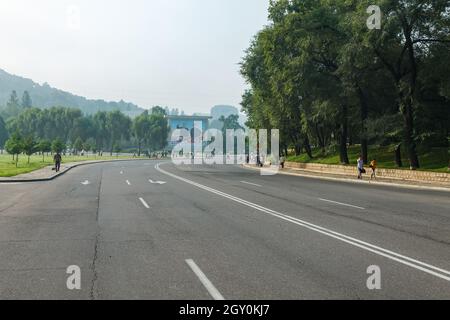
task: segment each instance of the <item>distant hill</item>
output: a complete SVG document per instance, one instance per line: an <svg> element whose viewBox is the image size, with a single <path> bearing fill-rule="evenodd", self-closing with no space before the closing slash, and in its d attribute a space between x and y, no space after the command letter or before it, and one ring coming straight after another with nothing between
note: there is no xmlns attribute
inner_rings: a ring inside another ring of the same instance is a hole
<svg viewBox="0 0 450 320"><path fill-rule="evenodd" d="M12 91L15 90L20 99L24 91L28 91L31 97L34 107L41 108L49 108L54 106L71 107L80 109L84 114L93 114L99 111L111 111L118 110L131 117L135 117L145 111L136 105L122 101L118 102L107 102L103 100L89 100L84 97L78 96L72 94L52 87L46 83L40 85L31 80L7 73L5 70L0 69L0 106L5 106L9 98Z"/></svg>

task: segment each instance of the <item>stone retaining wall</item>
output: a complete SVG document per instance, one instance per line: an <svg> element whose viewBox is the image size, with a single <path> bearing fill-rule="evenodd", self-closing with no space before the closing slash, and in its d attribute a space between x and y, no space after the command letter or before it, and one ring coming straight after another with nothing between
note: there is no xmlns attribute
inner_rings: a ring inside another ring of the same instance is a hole
<svg viewBox="0 0 450 320"><path fill-rule="evenodd" d="M389 169L377 169L377 176L381 178L410 181L416 181L433 182L450 185L450 173L443 173L420 171ZM355 167L350 166L334 165L314 164L304 163L286 162L286 168L294 169L312 172L333 174L349 176L357 175L356 164ZM366 167L367 174L371 175L371 169Z"/></svg>

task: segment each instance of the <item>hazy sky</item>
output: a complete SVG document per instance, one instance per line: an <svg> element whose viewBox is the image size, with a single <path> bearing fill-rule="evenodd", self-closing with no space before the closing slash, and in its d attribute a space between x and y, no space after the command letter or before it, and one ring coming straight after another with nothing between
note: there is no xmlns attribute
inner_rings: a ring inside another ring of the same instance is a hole
<svg viewBox="0 0 450 320"><path fill-rule="evenodd" d="M143 107L158 105L181 108L188 112L207 112L215 104L231 104L238 107L245 84L239 73L239 63L252 38L267 22L268 0L41 0L0 0L0 37L2 45L0 52L0 67L11 73L30 78L39 83L48 82L51 86L90 98L99 98L107 100L124 100L136 103Z"/></svg>

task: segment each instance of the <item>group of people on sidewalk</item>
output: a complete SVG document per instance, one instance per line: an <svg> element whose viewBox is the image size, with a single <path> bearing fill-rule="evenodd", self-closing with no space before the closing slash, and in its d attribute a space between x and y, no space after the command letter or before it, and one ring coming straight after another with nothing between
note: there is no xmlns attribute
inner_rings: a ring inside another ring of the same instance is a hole
<svg viewBox="0 0 450 320"><path fill-rule="evenodd" d="M368 173L364 167L365 162L362 155L360 155L357 161L358 179L361 180L363 179L363 174L364 174ZM370 167L372 171L371 174L371 180L376 179L376 173L378 165L377 161L378 160L374 159L370 162L369 168ZM281 169L284 169L285 167L286 158L282 155L280 158L280 163Z"/></svg>
<svg viewBox="0 0 450 320"><path fill-rule="evenodd" d="M361 154L357 161L358 177L359 181L363 179L363 174L367 173L364 167L364 160L362 155ZM374 160L372 160L369 167L372 169L371 178L371 180L376 179L377 161L375 158Z"/></svg>

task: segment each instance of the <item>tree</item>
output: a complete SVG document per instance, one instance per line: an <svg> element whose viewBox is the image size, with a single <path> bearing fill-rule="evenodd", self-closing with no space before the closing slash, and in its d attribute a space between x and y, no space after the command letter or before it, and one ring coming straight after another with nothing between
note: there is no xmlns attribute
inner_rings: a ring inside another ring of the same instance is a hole
<svg viewBox="0 0 450 320"><path fill-rule="evenodd" d="M22 137L17 133L13 133L10 138L6 141L5 146L6 151L13 156L13 162L15 159L15 164L17 168L18 164L18 161L19 155L23 150L23 142Z"/></svg>
<svg viewBox="0 0 450 320"><path fill-rule="evenodd" d="M4 121L2 117L0 115L0 148L2 153L3 153L3 149L6 141L7 141L8 137L8 133L5 122Z"/></svg>
<svg viewBox="0 0 450 320"><path fill-rule="evenodd" d="M74 149L76 155L81 151L83 150L83 141L82 139L78 137L75 141L73 145L73 149Z"/></svg>
<svg viewBox="0 0 450 320"><path fill-rule="evenodd" d="M16 91L14 89L11 93L9 100L7 102L6 108L4 112L5 118L6 119L17 116L20 112L21 110L19 102Z"/></svg>
<svg viewBox="0 0 450 320"><path fill-rule="evenodd" d="M107 147L111 138L111 136L108 129L108 113L104 112L99 112L94 115L94 116L93 120L96 128L96 148L100 155L101 153L102 155L103 149Z"/></svg>
<svg viewBox="0 0 450 320"><path fill-rule="evenodd" d="M22 98L22 101L21 105L23 109L28 109L32 107L32 101L30 96L28 92L29 91L24 91Z"/></svg>
<svg viewBox="0 0 450 320"><path fill-rule="evenodd" d="M28 157L28 165L30 162L30 158L37 150L36 142L34 137L31 135L29 136L28 136L23 139L23 143L22 145L23 151Z"/></svg>
<svg viewBox="0 0 450 320"><path fill-rule="evenodd" d="M94 138L91 137L86 140L83 145L83 148L86 152L93 151L95 154L96 150L95 142Z"/></svg>
<svg viewBox="0 0 450 320"><path fill-rule="evenodd" d="M107 114L107 129L110 136L110 151L111 157L114 150L114 146L122 139L129 139L130 135L131 127L131 123L132 125L131 119L119 111L114 111Z"/></svg>
<svg viewBox="0 0 450 320"><path fill-rule="evenodd" d="M52 152L57 153L61 153L66 149L66 145L59 139L57 137L52 143Z"/></svg>
<svg viewBox="0 0 450 320"><path fill-rule="evenodd" d="M43 162L45 162L45 153L49 153L52 149L52 145L50 141L46 139L41 139L43 140L40 140L36 147L37 151L42 152Z"/></svg>
<svg viewBox="0 0 450 320"><path fill-rule="evenodd" d="M433 54L437 47L448 54L450 42L449 32L450 20L448 0L425 1L421 0L399 1L383 1L381 8L384 17L381 32L371 32L365 28L360 31L364 36L364 45L374 53L390 74L397 92L397 103L403 118L403 141L408 153L411 169L416 169L420 167L417 151L417 141L418 135L416 125L417 119L417 112L420 107L424 87L421 79L424 68L424 64ZM360 8L368 4L368 1L359 1ZM440 77L448 78L448 75L440 73Z"/></svg>
<svg viewBox="0 0 450 320"><path fill-rule="evenodd" d="M139 158L141 156L142 144L147 140L149 133L151 125L150 117L149 116L148 111L146 111L134 119L132 127L133 134L136 139L137 139L138 145L138 154Z"/></svg>
<svg viewBox="0 0 450 320"><path fill-rule="evenodd" d="M11 93L9 101L8 100L7 105L8 107L13 106L19 106L19 102L18 98L17 93L14 89Z"/></svg>
<svg viewBox="0 0 450 320"><path fill-rule="evenodd" d="M154 107L150 116L150 129L147 137L148 147L153 151L158 150L163 150L166 146L168 141L168 137L170 129L169 130L168 122L164 110L159 107Z"/></svg>
<svg viewBox="0 0 450 320"><path fill-rule="evenodd" d="M219 120L223 124L222 129L222 134L224 138L223 141L223 147L224 153L226 149L227 154L228 153L232 151L228 150L227 149L227 130L237 130L242 129L243 131L243 127L239 124L239 115L230 115L230 116L226 118L222 115ZM233 151L236 156L237 153L237 143L234 143L234 149Z"/></svg>
<svg viewBox="0 0 450 320"><path fill-rule="evenodd" d="M347 144L360 143L363 159L367 162L370 143L389 143L397 146L401 143L408 152L412 169L420 167L416 146L419 142L425 147L433 145L448 146L450 125L448 119L450 84L449 76L450 40L449 36L450 20L448 0L379 1L383 15L382 30L369 30L366 24L368 7L374 2L367 0L280 0L269 3L269 19L271 23L256 35L241 64L241 73L252 88L244 93L241 104L249 120L247 125L252 128L280 129L281 144L285 151L292 146L298 155L304 149L311 158L311 144L321 148L324 154L338 145L341 163L348 164ZM377 129L387 130L381 139Z"/></svg>
<svg viewBox="0 0 450 320"><path fill-rule="evenodd" d="M115 143L113 147L113 151L115 152L117 157L118 157L118 156L121 151L121 147L120 143Z"/></svg>

